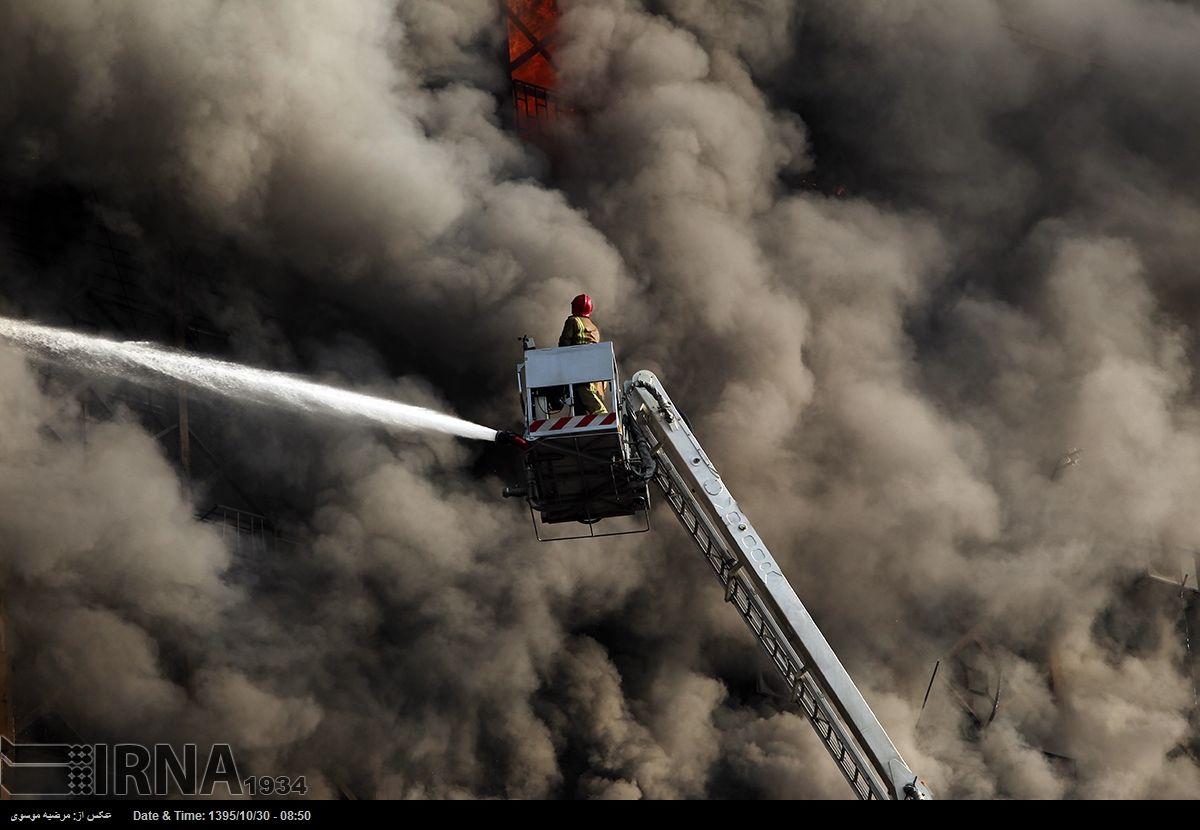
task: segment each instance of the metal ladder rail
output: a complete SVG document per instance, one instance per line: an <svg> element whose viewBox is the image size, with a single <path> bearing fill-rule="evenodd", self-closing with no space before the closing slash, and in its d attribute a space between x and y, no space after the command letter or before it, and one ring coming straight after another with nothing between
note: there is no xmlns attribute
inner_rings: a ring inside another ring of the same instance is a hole
<svg viewBox="0 0 1200 830"><path fill-rule="evenodd" d="M655 480L680 522L708 561L725 590L726 601L732 603L791 690L791 700L798 704L858 798L862 800L886 800L890 797L875 775L872 768L805 668L802 661L787 644L779 625L752 586L738 573L740 566L736 557L721 544L720 537L708 527L708 520L695 505L686 487L666 455L657 451Z"/></svg>

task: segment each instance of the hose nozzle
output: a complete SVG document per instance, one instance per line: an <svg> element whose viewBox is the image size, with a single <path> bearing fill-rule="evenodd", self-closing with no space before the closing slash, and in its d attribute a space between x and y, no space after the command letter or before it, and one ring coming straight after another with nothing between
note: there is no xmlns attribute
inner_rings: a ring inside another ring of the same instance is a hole
<svg viewBox="0 0 1200 830"><path fill-rule="evenodd" d="M495 440L497 444L513 446L524 452L529 449L529 442L521 436L509 431L501 430L497 432Z"/></svg>

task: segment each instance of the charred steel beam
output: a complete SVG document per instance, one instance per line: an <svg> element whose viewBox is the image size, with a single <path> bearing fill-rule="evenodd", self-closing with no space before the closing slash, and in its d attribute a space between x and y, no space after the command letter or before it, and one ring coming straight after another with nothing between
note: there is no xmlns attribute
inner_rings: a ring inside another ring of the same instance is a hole
<svg viewBox="0 0 1200 830"><path fill-rule="evenodd" d="M542 54L551 66L555 65L553 60L543 41L528 28L508 4L506 2L505 9L509 21L530 41L532 51ZM521 64L513 65L510 61L510 73ZM528 60L523 53L521 62L522 64Z"/></svg>
<svg viewBox="0 0 1200 830"><path fill-rule="evenodd" d="M553 61L550 57L548 50L553 44L553 35L542 41L537 41L523 52L516 58L510 60L509 67L510 74L516 71L527 62L538 54L544 55L553 65Z"/></svg>

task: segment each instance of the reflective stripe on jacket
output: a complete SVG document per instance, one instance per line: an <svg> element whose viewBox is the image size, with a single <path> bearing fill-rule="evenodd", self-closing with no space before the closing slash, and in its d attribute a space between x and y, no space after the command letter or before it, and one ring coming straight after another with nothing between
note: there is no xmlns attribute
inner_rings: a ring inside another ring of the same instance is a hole
<svg viewBox="0 0 1200 830"><path fill-rule="evenodd" d="M600 342L600 333L598 328L589 317L573 316L566 319L559 341L558 346L568 346L581 345Z"/></svg>

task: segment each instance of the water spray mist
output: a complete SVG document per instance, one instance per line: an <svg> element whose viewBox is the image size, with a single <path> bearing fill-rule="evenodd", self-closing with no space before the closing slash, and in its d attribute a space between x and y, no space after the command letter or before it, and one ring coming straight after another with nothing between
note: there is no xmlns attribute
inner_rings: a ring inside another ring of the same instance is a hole
<svg viewBox="0 0 1200 830"><path fill-rule="evenodd" d="M397 429L434 431L484 441L496 440L496 430L424 408L317 383L290 375L194 355L143 342L121 342L27 322L0 317L0 336L30 353L81 370L125 378L143 370L222 395L269 405L281 405L311 413L324 413L367 420Z"/></svg>

